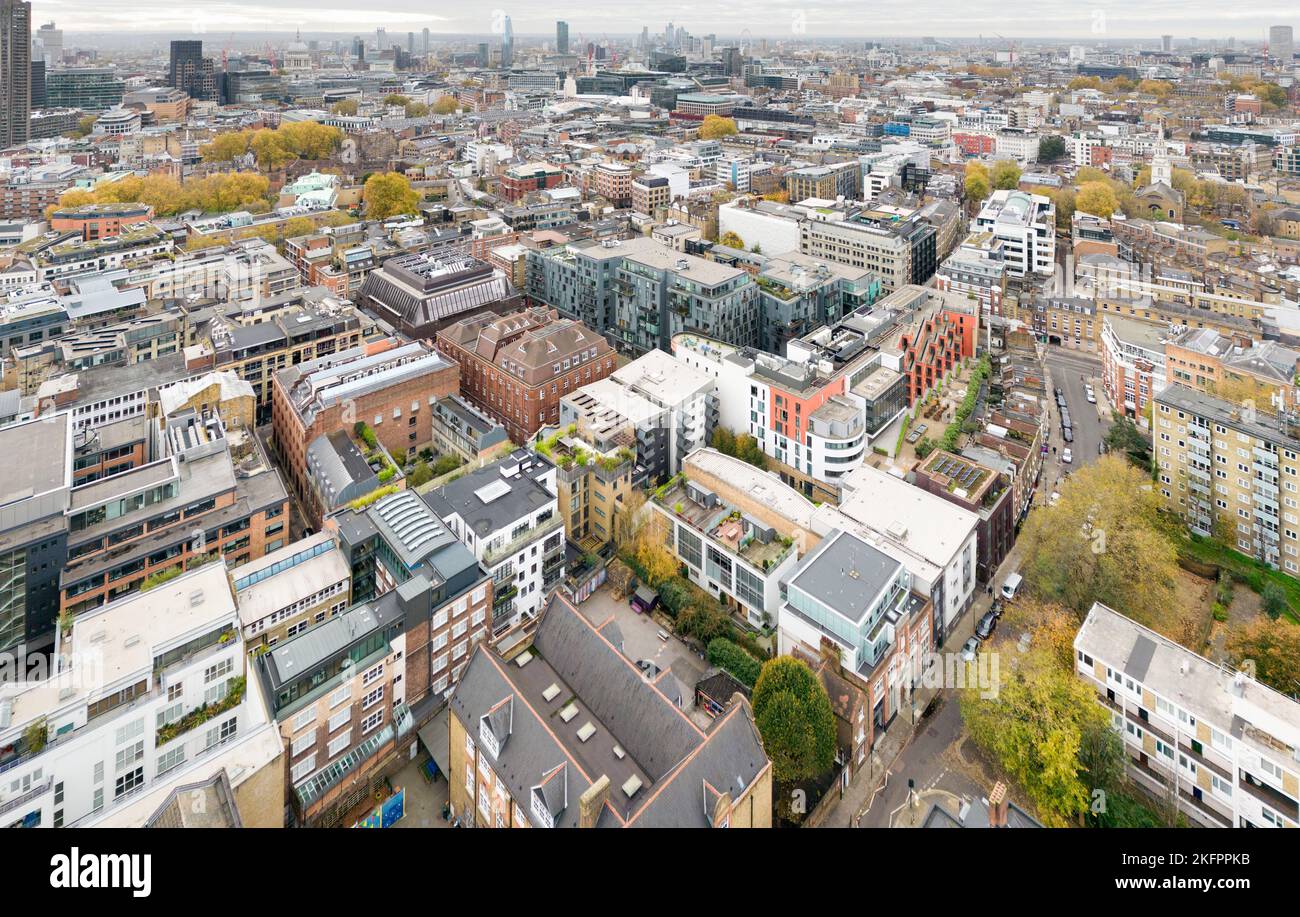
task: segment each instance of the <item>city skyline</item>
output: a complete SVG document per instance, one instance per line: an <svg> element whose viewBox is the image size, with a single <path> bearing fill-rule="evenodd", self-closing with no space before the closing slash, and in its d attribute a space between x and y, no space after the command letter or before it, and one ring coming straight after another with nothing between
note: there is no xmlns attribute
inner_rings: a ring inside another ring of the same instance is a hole
<svg viewBox="0 0 1300 917"><path fill-rule="evenodd" d="M1172 33L1176 38L1266 40L1269 26L1291 24L1295 9L1285 2L1265 2L1224 11L1206 0L1189 3L1159 0L1136 10L1114 2L1082 6L1060 2L1020 5L986 12L943 0L887 11L873 10L863 19L861 5L845 0L813 4L772 2L744 3L733 0L713 5L707 14L690 4L625 5L609 10L519 0L508 7L488 3L467 13L457 11L425 12L415 0L386 0L381 10L360 6L349 0L325 0L321 5L303 6L296 0L259 4L206 0L181 7L161 0L139 0L113 7L76 0L38 0L32 4L34 21L56 20L65 31L89 33L140 32L139 22L149 22L149 34L169 30L196 34L251 30L292 31L317 25L326 11L332 28L317 31L329 34L386 28L400 30L429 28L432 36L500 34L502 16L510 15L516 37L554 38L556 20L568 21L573 34L632 36L648 25L655 35L669 20L695 34L735 34L735 22L771 24L748 30L754 38L903 38L929 36L956 38L1133 39L1158 41L1161 34ZM858 20L861 28L845 27Z"/></svg>

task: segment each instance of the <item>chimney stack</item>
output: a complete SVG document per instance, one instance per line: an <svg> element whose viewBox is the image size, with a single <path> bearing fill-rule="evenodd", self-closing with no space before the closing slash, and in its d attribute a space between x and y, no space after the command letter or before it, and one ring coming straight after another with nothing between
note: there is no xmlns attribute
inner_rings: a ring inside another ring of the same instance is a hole
<svg viewBox="0 0 1300 917"><path fill-rule="evenodd" d="M610 782L608 776L602 774L581 796L579 800L579 828L591 828L595 827L610 793Z"/></svg>
<svg viewBox="0 0 1300 917"><path fill-rule="evenodd" d="M989 824L990 828L1003 828L1007 826L1008 809L1007 788L1003 782L999 781L995 785L988 798Z"/></svg>

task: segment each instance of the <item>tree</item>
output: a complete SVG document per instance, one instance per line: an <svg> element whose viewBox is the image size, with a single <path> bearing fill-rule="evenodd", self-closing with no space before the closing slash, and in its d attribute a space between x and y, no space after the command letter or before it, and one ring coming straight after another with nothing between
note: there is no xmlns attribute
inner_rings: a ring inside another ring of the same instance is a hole
<svg viewBox="0 0 1300 917"><path fill-rule="evenodd" d="M708 140L736 135L737 131L736 123L733 118L728 118L717 115L706 115L698 131L698 139Z"/></svg>
<svg viewBox="0 0 1300 917"><path fill-rule="evenodd" d="M1071 189L1067 188L1048 190L1048 196L1052 199L1055 206L1057 230L1061 232L1070 232L1072 228L1072 217L1076 210L1076 195Z"/></svg>
<svg viewBox="0 0 1300 917"><path fill-rule="evenodd" d="M1145 94L1154 95L1163 101L1173 90L1173 84L1167 81L1150 79L1144 79L1139 82L1137 87L1138 91Z"/></svg>
<svg viewBox="0 0 1300 917"><path fill-rule="evenodd" d="M1080 76L1072 79L1067 85L1067 89L1071 91L1075 91L1083 89L1101 89L1101 81L1099 77L1093 76Z"/></svg>
<svg viewBox="0 0 1300 917"><path fill-rule="evenodd" d="M418 211L419 195L412 188L409 180L398 172L387 172L373 174L365 183L363 190L367 218L381 220L397 215L412 214Z"/></svg>
<svg viewBox="0 0 1300 917"><path fill-rule="evenodd" d="M706 646L715 639L726 636L730 631L730 623L726 614L714 604L699 601L678 612L676 619L677 629Z"/></svg>
<svg viewBox="0 0 1300 917"><path fill-rule="evenodd" d="M992 186L987 168L980 162L972 160L967 163L965 169L964 184L967 200L974 202L981 202L987 198L991 192Z"/></svg>
<svg viewBox="0 0 1300 917"><path fill-rule="evenodd" d="M1119 203L1115 194L1107 183L1101 182L1090 182L1083 184L1076 197L1075 204L1076 210L1087 213L1107 219L1119 208Z"/></svg>
<svg viewBox="0 0 1300 917"><path fill-rule="evenodd" d="M836 724L830 700L823 685L806 663L792 656L781 656L764 663L754 688L752 703L755 722L762 738L764 749L773 764L774 779L779 783L788 784L818 778L833 766L836 748Z"/></svg>
<svg viewBox="0 0 1300 917"><path fill-rule="evenodd" d="M1288 607L1287 593L1275 582L1270 581L1265 584L1261 594L1263 609L1269 619L1276 621L1285 613Z"/></svg>
<svg viewBox="0 0 1300 917"><path fill-rule="evenodd" d="M1008 190L1017 188L1021 174L1019 166L1012 160L998 160L994 165L991 178L994 189Z"/></svg>
<svg viewBox="0 0 1300 917"><path fill-rule="evenodd" d="M744 250L745 244L743 240L739 235L732 231L728 231L721 234L719 240L719 244L725 247Z"/></svg>
<svg viewBox="0 0 1300 917"><path fill-rule="evenodd" d="M1106 434L1104 441L1109 451L1127 455L1130 461L1144 470L1151 468L1151 443L1142 433L1131 419L1116 412L1112 413L1113 422Z"/></svg>
<svg viewBox="0 0 1300 917"><path fill-rule="evenodd" d="M442 95L434 103L432 109L433 113L439 115L447 115L455 112L459 106L458 99L453 95Z"/></svg>
<svg viewBox="0 0 1300 917"><path fill-rule="evenodd" d="M1043 162L1054 162L1063 158L1066 154L1066 149L1064 139L1057 135L1046 135L1040 141L1038 159Z"/></svg>
<svg viewBox="0 0 1300 917"><path fill-rule="evenodd" d="M390 93L383 98L383 105L390 107L405 107L411 100L406 96L399 93Z"/></svg>
<svg viewBox="0 0 1300 917"><path fill-rule="evenodd" d="M670 531L668 521L658 512L651 512L634 534L632 546L632 556L641 567L650 585L657 586L672 579L677 575L679 567L678 562L666 547L667 539Z"/></svg>
<svg viewBox="0 0 1300 917"><path fill-rule="evenodd" d="M426 461L422 459L416 463L416 464L408 478L408 486L415 488L421 486L434 478L434 473Z"/></svg>
<svg viewBox="0 0 1300 917"><path fill-rule="evenodd" d="M960 691L960 711L970 737L1022 786L1047 824L1062 826L1076 820L1088 810L1091 797L1080 758L1084 734L1109 727L1107 714L1096 701L1095 692L1068 669L1062 668L1044 648L1032 646L1024 653L1016 656L1014 665L1000 668L998 690L994 693L972 684Z"/></svg>
<svg viewBox="0 0 1300 917"><path fill-rule="evenodd" d="M1255 676L1258 680L1289 696L1300 689L1300 627L1285 619L1273 620L1258 617L1242 628L1230 632L1226 644L1226 649L1237 667L1245 667L1248 660L1253 664Z"/></svg>
<svg viewBox="0 0 1300 917"><path fill-rule="evenodd" d="M227 162L248 153L251 136L248 131L229 131L218 135L201 147L201 154L204 162Z"/></svg>
<svg viewBox="0 0 1300 917"><path fill-rule="evenodd" d="M711 443L712 447L718 451L728 455L735 455L735 446L736 440L735 436L729 429L720 426L715 428Z"/></svg>
<svg viewBox="0 0 1300 917"><path fill-rule="evenodd" d="M411 101L406 104L404 113L407 118L419 118L426 117L429 113L429 106L422 102Z"/></svg>
<svg viewBox="0 0 1300 917"><path fill-rule="evenodd" d="M1029 517L1023 533L1026 560L1022 572L1030 592L1042 600L1059 603L1082 617L1097 601L1158 630L1169 625L1176 612L1174 584L1177 576L1177 551L1160 518L1160 501L1150 486L1150 476L1117 455L1107 455L1071 475L1060 488L1061 498L1056 504L1036 509Z"/></svg>
<svg viewBox="0 0 1300 917"><path fill-rule="evenodd" d="M333 104L331 110L333 114L344 116L354 116L358 113L359 107L357 100L353 99L343 99Z"/></svg>
<svg viewBox="0 0 1300 917"><path fill-rule="evenodd" d="M260 129L253 134L250 144L250 148L254 155L259 167L264 170L278 170L295 158L294 154L286 148L281 134L277 131L269 129Z"/></svg>

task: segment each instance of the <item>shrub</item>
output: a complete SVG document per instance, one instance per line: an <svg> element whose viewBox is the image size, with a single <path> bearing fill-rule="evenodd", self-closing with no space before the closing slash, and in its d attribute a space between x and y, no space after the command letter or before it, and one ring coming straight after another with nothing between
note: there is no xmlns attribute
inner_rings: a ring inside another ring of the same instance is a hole
<svg viewBox="0 0 1300 917"><path fill-rule="evenodd" d="M433 476L440 477L453 471L460 467L464 462L457 456L452 454L447 454L439 457L433 467Z"/></svg>
<svg viewBox="0 0 1300 917"><path fill-rule="evenodd" d="M723 637L717 637L709 642L707 648L708 659L711 664L725 670L752 689L756 683L762 667L762 662L730 640Z"/></svg>

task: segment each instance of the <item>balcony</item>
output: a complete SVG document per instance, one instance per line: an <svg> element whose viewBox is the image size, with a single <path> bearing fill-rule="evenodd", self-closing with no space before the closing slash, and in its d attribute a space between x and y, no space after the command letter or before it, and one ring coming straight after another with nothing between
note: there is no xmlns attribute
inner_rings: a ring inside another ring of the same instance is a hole
<svg viewBox="0 0 1300 917"><path fill-rule="evenodd" d="M514 555L531 543L563 528L563 520L557 515L542 523L528 529L507 543L497 548L489 548L484 554L483 561L484 565L490 568Z"/></svg>

